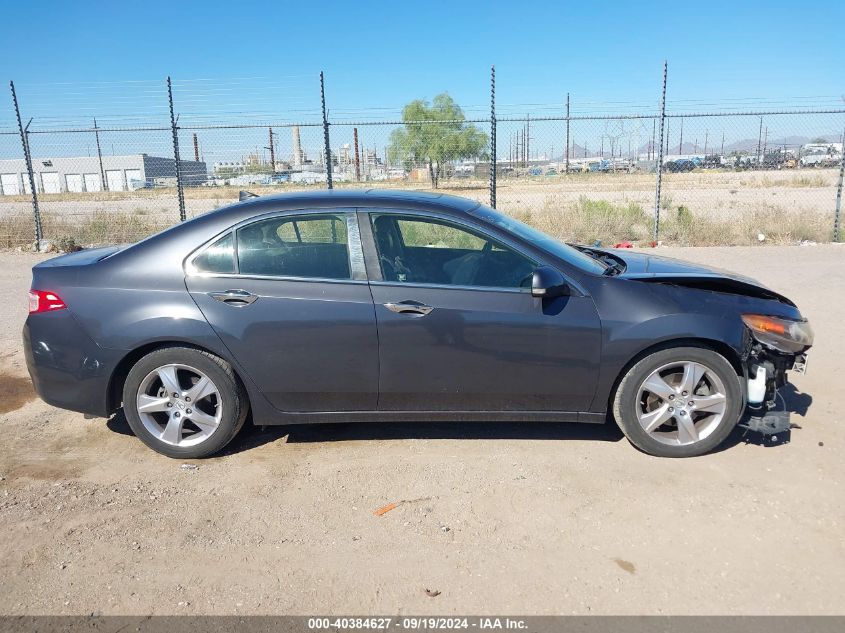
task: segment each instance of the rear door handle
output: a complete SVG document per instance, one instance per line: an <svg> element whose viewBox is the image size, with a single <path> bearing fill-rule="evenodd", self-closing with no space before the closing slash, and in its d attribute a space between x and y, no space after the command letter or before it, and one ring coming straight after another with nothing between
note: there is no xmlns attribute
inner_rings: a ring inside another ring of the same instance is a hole
<svg viewBox="0 0 845 633"><path fill-rule="evenodd" d="M433 309L433 308L416 301L408 300L407 301L395 302L390 302L383 304L386 308L393 312L401 314L414 314L422 316L429 314Z"/></svg>
<svg viewBox="0 0 845 633"><path fill-rule="evenodd" d="M212 292L208 293L211 297L228 305L235 307L242 307L250 304L257 300L258 296L242 289L231 289L220 292Z"/></svg>

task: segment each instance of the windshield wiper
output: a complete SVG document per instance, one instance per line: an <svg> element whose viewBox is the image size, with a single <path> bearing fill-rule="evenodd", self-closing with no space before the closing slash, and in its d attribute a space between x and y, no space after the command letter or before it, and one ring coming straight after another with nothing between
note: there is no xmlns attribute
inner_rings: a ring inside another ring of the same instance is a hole
<svg viewBox="0 0 845 633"><path fill-rule="evenodd" d="M607 276L614 276L620 274L624 269L623 265L613 260L608 257L600 260L605 263L607 267L602 273L602 275Z"/></svg>
<svg viewBox="0 0 845 633"><path fill-rule="evenodd" d="M614 276L624 271L625 265L609 254L594 250L586 246L572 244L573 247L586 254L595 260L605 265L604 271L602 271L602 275L609 276Z"/></svg>

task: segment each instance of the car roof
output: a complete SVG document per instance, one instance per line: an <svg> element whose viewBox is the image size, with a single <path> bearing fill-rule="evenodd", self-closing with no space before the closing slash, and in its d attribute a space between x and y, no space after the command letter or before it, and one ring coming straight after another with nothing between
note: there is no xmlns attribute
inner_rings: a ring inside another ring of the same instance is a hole
<svg viewBox="0 0 845 633"><path fill-rule="evenodd" d="M121 261L130 261L137 257L143 258L148 267L148 258L159 259L162 267L180 271L183 258L201 244L242 221L269 213L303 209L312 210L350 208L395 208L401 210L436 210L460 216L481 206L478 202L465 198L435 192L399 190L359 189L341 189L300 192L253 197L222 208L198 215L187 222L180 223L130 246L103 260L117 265Z"/></svg>
<svg viewBox="0 0 845 633"><path fill-rule="evenodd" d="M383 189L339 189L275 194L255 197L230 205L213 213L221 215L239 215L248 210L255 214L273 210L297 209L305 205L317 208L362 207L390 208L397 206L415 208L435 208L460 213L465 213L479 207L480 203L470 199L438 192Z"/></svg>

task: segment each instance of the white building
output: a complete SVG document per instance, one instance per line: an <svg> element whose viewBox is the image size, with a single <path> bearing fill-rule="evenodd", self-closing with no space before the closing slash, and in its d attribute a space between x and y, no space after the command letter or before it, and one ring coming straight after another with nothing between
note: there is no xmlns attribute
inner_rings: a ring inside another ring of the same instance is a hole
<svg viewBox="0 0 845 633"><path fill-rule="evenodd" d="M32 164L37 192L46 194L68 192L124 191L161 186L176 186L175 160L171 158L156 157L143 154L117 156L102 156L102 171L98 156L43 158L33 158ZM29 194L31 190L25 159L0 160L0 195L12 195ZM202 162L181 160L180 165L184 185L193 186L201 185L207 181L206 164Z"/></svg>

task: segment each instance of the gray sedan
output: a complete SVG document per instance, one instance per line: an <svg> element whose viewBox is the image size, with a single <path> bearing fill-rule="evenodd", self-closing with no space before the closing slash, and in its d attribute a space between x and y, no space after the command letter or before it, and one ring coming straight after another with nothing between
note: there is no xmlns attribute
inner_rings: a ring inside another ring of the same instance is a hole
<svg viewBox="0 0 845 633"><path fill-rule="evenodd" d="M38 394L51 405L105 417L122 407L135 434L152 449L175 458L206 457L227 445L247 420L259 425L342 422L419 421L483 422L487 421L616 422L635 446L656 456L693 456L712 450L726 438L750 406L758 417L770 407L790 368L800 369L814 335L793 302L752 280L656 256L564 244L505 215L470 200L438 194L368 190L259 197L197 217L133 245L86 250L45 261L35 267L24 339L28 367Z"/></svg>

